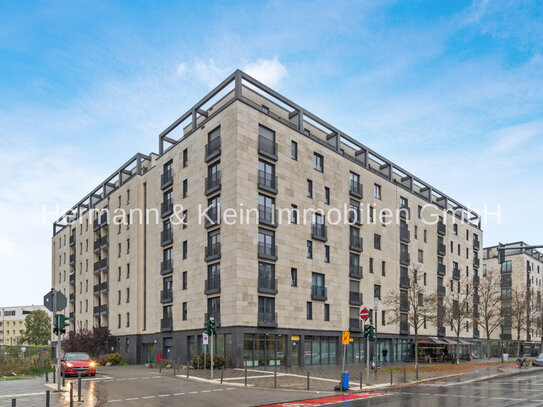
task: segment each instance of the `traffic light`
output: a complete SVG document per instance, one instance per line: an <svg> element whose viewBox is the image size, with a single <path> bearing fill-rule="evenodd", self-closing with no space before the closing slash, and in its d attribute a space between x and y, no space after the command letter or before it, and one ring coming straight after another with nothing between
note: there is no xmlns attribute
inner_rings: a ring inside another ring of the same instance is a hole
<svg viewBox="0 0 543 407"><path fill-rule="evenodd" d="M206 320L204 324L204 331L207 335L211 335L211 331L210 322L209 320Z"/></svg>
<svg viewBox="0 0 543 407"><path fill-rule="evenodd" d="M214 318L210 318L209 323L209 328L212 334L215 335L216 335L216 324Z"/></svg>
<svg viewBox="0 0 543 407"><path fill-rule="evenodd" d="M498 247L498 260L499 264L501 264L505 263L505 249L503 245L501 244L499 244Z"/></svg>
<svg viewBox="0 0 543 407"><path fill-rule="evenodd" d="M65 328L70 325L69 324L70 319L64 315L62 314L57 314L55 320L54 318L54 322L53 333L57 334L61 333L62 334L66 333L66 329Z"/></svg>
<svg viewBox="0 0 543 407"><path fill-rule="evenodd" d="M364 327L364 338L366 338L370 335L371 329L371 325L367 324L365 324Z"/></svg>
<svg viewBox="0 0 543 407"><path fill-rule="evenodd" d="M364 326L364 338L369 339L367 340L374 341L375 339L375 327L372 325L368 324Z"/></svg>

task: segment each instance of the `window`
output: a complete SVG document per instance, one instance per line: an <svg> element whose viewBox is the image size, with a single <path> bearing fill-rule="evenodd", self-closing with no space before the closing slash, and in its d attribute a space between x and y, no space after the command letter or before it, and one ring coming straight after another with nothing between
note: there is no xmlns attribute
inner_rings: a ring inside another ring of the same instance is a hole
<svg viewBox="0 0 543 407"><path fill-rule="evenodd" d="M324 187L324 203L326 204L330 204L330 188L328 187Z"/></svg>
<svg viewBox="0 0 543 407"><path fill-rule="evenodd" d="M216 320L217 319L219 318L220 314L220 297L215 297L211 298L208 298L208 305L207 303L209 317L210 316L214 316Z"/></svg>
<svg viewBox="0 0 543 407"><path fill-rule="evenodd" d="M298 158L298 148L297 142L293 141L291 141L291 158L295 160L299 159Z"/></svg>
<svg viewBox="0 0 543 407"><path fill-rule="evenodd" d="M183 198L186 198L188 195L188 180L186 179L184 180L183 181L183 185L182 189L183 193Z"/></svg>
<svg viewBox="0 0 543 407"><path fill-rule="evenodd" d="M186 240L182 242L182 257L183 259L187 259L188 255L188 244Z"/></svg>
<svg viewBox="0 0 543 407"><path fill-rule="evenodd" d="M276 222L274 210L275 206L275 198L271 197L262 194L258 194L258 205L259 221L267 224L272 225Z"/></svg>
<svg viewBox="0 0 543 407"><path fill-rule="evenodd" d="M374 222L374 209L376 209L372 206L370 206L369 209L369 222L372 223Z"/></svg>
<svg viewBox="0 0 543 407"><path fill-rule="evenodd" d="M454 223L453 226L453 233L454 235L458 235L458 224Z"/></svg>
<svg viewBox="0 0 543 407"><path fill-rule="evenodd" d="M187 320L187 302L183 302L182 305L182 320Z"/></svg>
<svg viewBox="0 0 543 407"><path fill-rule="evenodd" d="M385 326L386 324L386 313L383 309L382 313L381 322L382 322L382 326Z"/></svg>
<svg viewBox="0 0 543 407"><path fill-rule="evenodd" d="M131 253L130 252L130 239L127 239L127 254Z"/></svg>
<svg viewBox="0 0 543 407"><path fill-rule="evenodd" d="M121 327L121 314L118 314L118 329L122 328Z"/></svg>
<svg viewBox="0 0 543 407"><path fill-rule="evenodd" d="M121 281L121 268L119 265L118 270L118 281Z"/></svg>
<svg viewBox="0 0 543 407"><path fill-rule="evenodd" d="M381 236L377 234L374 234L374 248L378 250L381 250Z"/></svg>
<svg viewBox="0 0 543 407"><path fill-rule="evenodd" d="M422 206L419 205L418 208L418 218L421 219L422 219Z"/></svg>
<svg viewBox="0 0 543 407"><path fill-rule="evenodd" d="M306 305L306 317L308 320L312 320L313 319L312 310L312 302L307 302Z"/></svg>
<svg viewBox="0 0 543 407"><path fill-rule="evenodd" d="M374 285L374 299L382 300L381 299L381 286L379 285Z"/></svg>
<svg viewBox="0 0 543 407"><path fill-rule="evenodd" d="M325 263L329 263L330 261L330 246L326 245L324 247L324 261Z"/></svg>
<svg viewBox="0 0 543 407"><path fill-rule="evenodd" d="M118 305L122 304L121 303L121 290L118 290Z"/></svg>
<svg viewBox="0 0 543 407"><path fill-rule="evenodd" d="M295 268L291 268L291 286L293 287L297 287L297 269Z"/></svg>
<svg viewBox="0 0 543 407"><path fill-rule="evenodd" d="M130 191L128 188L127 193L126 203L129 204L130 202Z"/></svg>
<svg viewBox="0 0 543 407"><path fill-rule="evenodd" d="M424 243L427 243L427 232L426 228L423 232L423 235Z"/></svg>
<svg viewBox="0 0 543 407"><path fill-rule="evenodd" d="M427 273L423 273L423 285L426 286L427 284Z"/></svg>
<svg viewBox="0 0 543 407"><path fill-rule="evenodd" d="M258 313L264 317L264 320L273 321L275 320L275 298L270 297L258 296Z"/></svg>
<svg viewBox="0 0 543 407"><path fill-rule="evenodd" d="M130 301L130 288L126 288L126 302L129 303Z"/></svg>
<svg viewBox="0 0 543 407"><path fill-rule="evenodd" d="M466 258L469 259L469 248L466 248Z"/></svg>
<svg viewBox="0 0 543 407"><path fill-rule="evenodd" d="M182 276L182 289L185 290L187 289L187 271L183 271Z"/></svg>
<svg viewBox="0 0 543 407"><path fill-rule="evenodd" d="M184 210L182 214L182 227L183 229L187 228L187 224L188 214L187 210Z"/></svg>
<svg viewBox="0 0 543 407"><path fill-rule="evenodd" d="M188 164L188 149L184 149L183 152L183 167L186 167Z"/></svg>
<svg viewBox="0 0 543 407"><path fill-rule="evenodd" d="M130 314L128 311L126 314L126 326L127 328L130 327Z"/></svg>
<svg viewBox="0 0 543 407"><path fill-rule="evenodd" d="M466 240L470 241L469 240L469 232L470 231L466 230Z"/></svg>
<svg viewBox="0 0 543 407"><path fill-rule="evenodd" d="M314 153L314 169L316 169L318 171L323 172L323 156L317 153Z"/></svg>
<svg viewBox="0 0 543 407"><path fill-rule="evenodd" d="M130 265L131 264L127 263L127 269L126 278L129 279L130 277Z"/></svg>
<svg viewBox="0 0 543 407"><path fill-rule="evenodd" d="M324 321L330 321L330 305L328 304L324 304Z"/></svg>
<svg viewBox="0 0 543 407"><path fill-rule="evenodd" d="M381 199L381 186L377 184L374 184L374 197L378 199Z"/></svg>
<svg viewBox="0 0 543 407"><path fill-rule="evenodd" d="M261 257L276 259L275 242L275 234L273 231L266 229L259 229L258 234L258 252Z"/></svg>
<svg viewBox="0 0 543 407"><path fill-rule="evenodd" d="M418 239L418 228L415 224L414 231L414 238L417 239Z"/></svg>
<svg viewBox="0 0 543 407"><path fill-rule="evenodd" d="M121 257L122 247L121 248L121 243L118 243L118 257Z"/></svg>
<svg viewBox="0 0 543 407"><path fill-rule="evenodd" d="M382 261L382 276L386 276L386 262L384 261Z"/></svg>
<svg viewBox="0 0 543 407"><path fill-rule="evenodd" d="M418 253L418 261L419 263L423 263L423 250L420 250L419 248Z"/></svg>
<svg viewBox="0 0 543 407"><path fill-rule="evenodd" d="M291 205L291 214L290 219L292 224L297 224L298 222L298 209L296 205Z"/></svg>
<svg viewBox="0 0 543 407"><path fill-rule="evenodd" d="M374 273L373 268L373 258L369 258L369 271L372 275Z"/></svg>
<svg viewBox="0 0 543 407"><path fill-rule="evenodd" d="M483 268L482 270L483 276L484 278L487 274L487 265L485 264L483 264Z"/></svg>
<svg viewBox="0 0 543 407"><path fill-rule="evenodd" d="M307 250L306 257L310 259L313 257L313 250L312 241L308 240L307 243Z"/></svg>
<svg viewBox="0 0 543 407"><path fill-rule="evenodd" d="M125 351L127 354L130 350L130 343L129 338L126 338L125 343Z"/></svg>
<svg viewBox="0 0 543 407"><path fill-rule="evenodd" d="M308 179L307 180L307 197L312 198L313 196L313 185L312 180Z"/></svg>
<svg viewBox="0 0 543 407"><path fill-rule="evenodd" d="M268 188L272 189L276 189L275 172L275 166L272 164L262 160L259 160L259 178L258 182L260 187Z"/></svg>

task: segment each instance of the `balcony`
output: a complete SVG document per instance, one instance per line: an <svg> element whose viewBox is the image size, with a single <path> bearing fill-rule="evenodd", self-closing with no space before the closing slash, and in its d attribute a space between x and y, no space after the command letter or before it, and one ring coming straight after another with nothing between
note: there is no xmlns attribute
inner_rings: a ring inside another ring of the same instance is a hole
<svg viewBox="0 0 543 407"><path fill-rule="evenodd" d="M167 188L173 184L173 171L170 167L170 169L167 169L161 176L161 189L163 189Z"/></svg>
<svg viewBox="0 0 543 407"><path fill-rule="evenodd" d="M277 189L277 176L275 176L267 172L260 170L258 172L258 188L268 191L268 192L276 194L278 192Z"/></svg>
<svg viewBox="0 0 543 407"><path fill-rule="evenodd" d="M71 247L75 245L75 234L71 234L73 235L70 235L69 240L69 246Z"/></svg>
<svg viewBox="0 0 543 407"><path fill-rule="evenodd" d="M359 209L355 209L351 207L348 211L348 217L349 223L356 225L362 225L362 218L360 214L360 210Z"/></svg>
<svg viewBox="0 0 543 407"><path fill-rule="evenodd" d="M207 294L205 295L220 293L221 289L220 288L221 284L220 283L220 277L212 277L214 278L206 279L205 282L204 294Z"/></svg>
<svg viewBox="0 0 543 407"><path fill-rule="evenodd" d="M474 308L473 314L473 318L475 319L479 319L480 315L480 314L477 308Z"/></svg>
<svg viewBox="0 0 543 407"><path fill-rule="evenodd" d="M501 275L501 287L508 288L508 287L512 287L512 279L511 274Z"/></svg>
<svg viewBox="0 0 543 407"><path fill-rule="evenodd" d="M446 331L445 327L438 327L437 332L437 336L440 337L444 337L446 335Z"/></svg>
<svg viewBox="0 0 543 407"><path fill-rule="evenodd" d="M460 273L459 269L455 268L453 268L453 279L456 280L460 280Z"/></svg>
<svg viewBox="0 0 543 407"><path fill-rule="evenodd" d="M70 265L74 265L75 263L75 254L71 254L69 257L69 263Z"/></svg>
<svg viewBox="0 0 543 407"><path fill-rule="evenodd" d="M107 235L96 239L94 242L94 251L95 253L103 249L107 249L108 245L108 237Z"/></svg>
<svg viewBox="0 0 543 407"><path fill-rule="evenodd" d="M439 235L444 236L446 233L446 225L442 222L438 222L437 225L437 231Z"/></svg>
<svg viewBox="0 0 543 407"><path fill-rule="evenodd" d="M94 267L93 269L95 273L98 272L102 271L107 269L108 265L108 258L104 258L94 263Z"/></svg>
<svg viewBox="0 0 543 407"><path fill-rule="evenodd" d="M101 215L99 219L95 219L93 223L93 230L96 231L100 229L102 227L107 225L108 223L108 213L106 212Z"/></svg>
<svg viewBox="0 0 543 407"><path fill-rule="evenodd" d="M69 277L69 281L71 284L75 283L75 272L71 273L70 273Z"/></svg>
<svg viewBox="0 0 543 407"><path fill-rule="evenodd" d="M362 199L363 197L363 186L359 182L352 180L350 182L350 188L349 190L350 194L357 198Z"/></svg>
<svg viewBox="0 0 543 407"><path fill-rule="evenodd" d="M172 214L173 212L173 200L171 199L169 199L161 203L161 217L163 218Z"/></svg>
<svg viewBox="0 0 543 407"><path fill-rule="evenodd" d="M473 332L473 338L475 339L479 339L480 337L480 333L478 329L474 329Z"/></svg>
<svg viewBox="0 0 543 407"><path fill-rule="evenodd" d="M263 136L259 135L258 142L258 153L276 161L278 159L277 154L277 143Z"/></svg>
<svg viewBox="0 0 543 407"><path fill-rule="evenodd" d="M410 218L410 208L406 206L404 207L400 207L399 214L400 219L407 220L411 219Z"/></svg>
<svg viewBox="0 0 543 407"><path fill-rule="evenodd" d="M478 239L474 239L473 242L473 250L477 250L476 251L480 250L480 241Z"/></svg>
<svg viewBox="0 0 543 407"><path fill-rule="evenodd" d="M350 318L349 321L349 331L354 332L360 332L362 331L361 320L358 318Z"/></svg>
<svg viewBox="0 0 543 407"><path fill-rule="evenodd" d="M160 265L160 273L161 275L165 275L169 274L173 272L173 262L170 258L169 260L163 260Z"/></svg>
<svg viewBox="0 0 543 407"><path fill-rule="evenodd" d="M275 312L259 311L258 314L258 326L260 327L264 327L273 328L277 327L277 313Z"/></svg>
<svg viewBox="0 0 543 407"><path fill-rule="evenodd" d="M444 286L438 286L437 288L437 292L438 296L442 296L441 297L445 296L446 292L446 287Z"/></svg>
<svg viewBox="0 0 543 407"><path fill-rule="evenodd" d="M400 252L400 264L404 265L409 266L410 262L410 256L409 252Z"/></svg>
<svg viewBox="0 0 543 407"><path fill-rule="evenodd" d="M363 270L362 266L355 265L351 264L349 267L349 276L353 278L356 278L361 279L363 276Z"/></svg>
<svg viewBox="0 0 543 407"><path fill-rule="evenodd" d="M473 301L476 305L477 304L480 302L480 298L479 294L473 294Z"/></svg>
<svg viewBox="0 0 543 407"><path fill-rule="evenodd" d="M168 303L173 301L173 290L171 289L163 289L165 290L161 290L160 298L160 302L163 303Z"/></svg>
<svg viewBox="0 0 543 407"><path fill-rule="evenodd" d="M101 304L103 305L95 306L94 305L93 311L95 316L99 315L103 315L108 313L108 305L106 304Z"/></svg>
<svg viewBox="0 0 543 407"><path fill-rule="evenodd" d="M206 178L205 181L205 195L208 195L220 190L221 186L221 175L220 171L216 171L218 172L213 173Z"/></svg>
<svg viewBox="0 0 543 407"><path fill-rule="evenodd" d="M349 294L349 304L352 305L362 305L362 294L359 292L354 292L350 291Z"/></svg>
<svg viewBox="0 0 543 407"><path fill-rule="evenodd" d="M216 206L212 206L207 210L205 220L205 225L204 223L205 228L208 228L216 226L220 224L220 211L218 207Z"/></svg>
<svg viewBox="0 0 543 407"><path fill-rule="evenodd" d="M220 312L209 312L205 314L205 321L209 320L210 318L214 318L216 327L219 327L221 323Z"/></svg>
<svg viewBox="0 0 543 407"><path fill-rule="evenodd" d="M474 275L473 277L473 281L474 285L479 285L480 281L480 279L478 275Z"/></svg>
<svg viewBox="0 0 543 407"><path fill-rule="evenodd" d="M258 207L259 223L267 225L272 227L276 227L277 225L277 211L272 207L264 205L258 205Z"/></svg>
<svg viewBox="0 0 543 407"><path fill-rule="evenodd" d="M400 241L404 242L405 243L409 243L410 241L410 232L407 226L400 226Z"/></svg>
<svg viewBox="0 0 543 407"><path fill-rule="evenodd" d="M75 293L70 293L69 296L69 302L75 302L75 297L76 299Z"/></svg>
<svg viewBox="0 0 543 407"><path fill-rule="evenodd" d="M167 228L161 232L161 245L162 247L173 243L173 231L171 228Z"/></svg>
<svg viewBox="0 0 543 407"><path fill-rule="evenodd" d="M447 265L438 263L437 268L437 272L439 276L445 276L446 274L446 266Z"/></svg>
<svg viewBox="0 0 543 407"><path fill-rule="evenodd" d="M221 153L221 137L219 136L212 140L207 143L205 147L205 162L207 162L220 155Z"/></svg>
<svg viewBox="0 0 543 407"><path fill-rule="evenodd" d="M69 314L70 322L76 321L75 320L75 312L70 312Z"/></svg>
<svg viewBox="0 0 543 407"><path fill-rule="evenodd" d="M403 335L408 335L410 331L409 328L409 324L405 322L400 322L400 334Z"/></svg>
<svg viewBox="0 0 543 407"><path fill-rule="evenodd" d="M350 244L349 246L350 250L360 252L364 251L363 250L363 238L359 236L354 234L350 234Z"/></svg>
<svg viewBox="0 0 543 407"><path fill-rule="evenodd" d="M312 223L311 232L312 230L312 238L318 240L325 242L327 241L327 228L324 224L318 223Z"/></svg>
<svg viewBox="0 0 543 407"><path fill-rule="evenodd" d="M473 260L473 267L475 268L479 268L480 266L480 259L477 257L476 256Z"/></svg>
<svg viewBox="0 0 543 407"><path fill-rule="evenodd" d="M162 318L161 321L161 332L171 332L173 329L173 319L171 318Z"/></svg>
<svg viewBox="0 0 543 407"><path fill-rule="evenodd" d="M312 288L311 296L313 300L327 301L327 288L323 286L315 285L313 285Z"/></svg>
<svg viewBox="0 0 543 407"><path fill-rule="evenodd" d="M94 294L99 294L103 292L107 292L108 288L108 283L106 282L108 281L104 282L94 285L93 290Z"/></svg>
<svg viewBox="0 0 543 407"><path fill-rule="evenodd" d="M205 257L204 261L209 261L217 259L221 257L221 247L220 242L215 242L217 243L212 243L205 247Z"/></svg>
<svg viewBox="0 0 543 407"><path fill-rule="evenodd" d="M400 275L400 288L409 288L410 286L410 279L408 276L404 275Z"/></svg>
<svg viewBox="0 0 543 407"><path fill-rule="evenodd" d="M277 246L262 242L258 242L258 257L261 258L275 261L277 260L278 248Z"/></svg>
<svg viewBox="0 0 543 407"><path fill-rule="evenodd" d="M440 243L438 243L437 248L437 254L441 256L445 256L446 254L446 246L444 244Z"/></svg>
<svg viewBox="0 0 543 407"><path fill-rule="evenodd" d="M258 279L258 292L272 294L276 294L277 292L277 279L269 278L263 276L259 276Z"/></svg>
<svg viewBox="0 0 543 407"><path fill-rule="evenodd" d="M409 302L408 300L400 300L400 312L408 312L410 307Z"/></svg>

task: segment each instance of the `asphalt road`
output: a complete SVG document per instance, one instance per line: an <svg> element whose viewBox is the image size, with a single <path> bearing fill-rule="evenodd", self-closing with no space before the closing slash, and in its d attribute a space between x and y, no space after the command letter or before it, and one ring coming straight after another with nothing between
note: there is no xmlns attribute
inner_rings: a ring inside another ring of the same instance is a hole
<svg viewBox="0 0 543 407"><path fill-rule="evenodd" d="M346 403L329 404L335 407L364 407L368 406L377 407L431 407L435 406L442 407L474 406L481 407L508 407L543 406L543 372L538 372L533 374L504 377L473 383L441 383L405 387L398 389L388 390L386 396L353 401Z"/></svg>

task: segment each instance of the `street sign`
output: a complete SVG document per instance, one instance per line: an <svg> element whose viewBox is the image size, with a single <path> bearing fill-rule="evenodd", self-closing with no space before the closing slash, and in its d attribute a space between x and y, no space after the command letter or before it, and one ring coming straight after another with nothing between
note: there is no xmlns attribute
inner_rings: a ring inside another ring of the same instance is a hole
<svg viewBox="0 0 543 407"><path fill-rule="evenodd" d="M51 290L49 293L44 296L44 305L48 310L52 312L56 312L61 311L65 309L67 305L67 298L59 291L57 291L57 302L56 311L54 308L53 297L54 299L54 290Z"/></svg>
<svg viewBox="0 0 543 407"><path fill-rule="evenodd" d="M345 331L343 332L342 333L342 343L343 345L347 345L349 342L350 337L350 333L351 332Z"/></svg>
<svg viewBox="0 0 543 407"><path fill-rule="evenodd" d="M365 321L369 318L369 312L367 308L363 308L360 312L359 314L361 319Z"/></svg>
<svg viewBox="0 0 543 407"><path fill-rule="evenodd" d="M204 345L208 345L209 339L208 335L205 332L203 335L203 343Z"/></svg>

